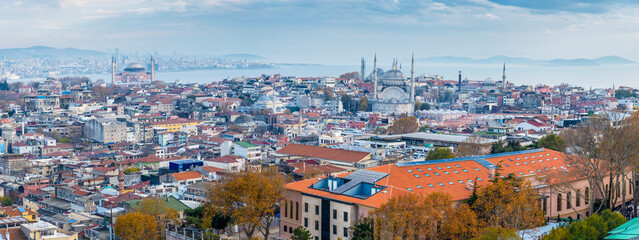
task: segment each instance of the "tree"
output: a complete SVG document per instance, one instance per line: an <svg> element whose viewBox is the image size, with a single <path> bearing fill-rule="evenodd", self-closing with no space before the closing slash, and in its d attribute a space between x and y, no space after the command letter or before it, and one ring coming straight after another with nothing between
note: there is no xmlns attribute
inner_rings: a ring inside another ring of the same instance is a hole
<svg viewBox="0 0 639 240"><path fill-rule="evenodd" d="M244 128L240 126L234 125L233 125L229 127L228 130L233 132L242 133L244 132Z"/></svg>
<svg viewBox="0 0 639 240"><path fill-rule="evenodd" d="M412 116L410 117L403 117L395 121L392 126L388 128L388 132L393 135L398 134L403 134L417 132L419 129L419 124L416 117Z"/></svg>
<svg viewBox="0 0 639 240"><path fill-rule="evenodd" d="M270 234L269 228L272 222L274 221L278 203L283 199L284 181L282 177L276 173L264 172L259 173L255 172L244 172L229 176L227 181L217 184L210 189L208 198L207 211L208 214L218 212L231 217L235 223L242 226L247 237L252 238L257 229L264 235L264 239L267 239Z"/></svg>
<svg viewBox="0 0 639 240"><path fill-rule="evenodd" d="M169 208L166 204L165 200L158 198L146 198L141 201L139 207L135 209L138 212L151 216L155 218L157 223L157 231L163 239L166 233L165 229L168 222L177 221L179 213L175 209Z"/></svg>
<svg viewBox="0 0 639 240"><path fill-rule="evenodd" d="M11 198L7 196L3 196L1 197L0 198L0 204L3 206L12 206L13 204L13 202Z"/></svg>
<svg viewBox="0 0 639 240"><path fill-rule="evenodd" d="M63 138L60 138L56 141L59 143L71 143L71 140L65 137L61 137Z"/></svg>
<svg viewBox="0 0 639 240"><path fill-rule="evenodd" d="M140 170L135 167L130 167L132 168L128 168L124 170L124 174L128 174L126 175L139 172Z"/></svg>
<svg viewBox="0 0 639 240"><path fill-rule="evenodd" d="M634 92L629 90L621 89L620 89L615 91L615 98L622 99L632 97L637 97L637 94Z"/></svg>
<svg viewBox="0 0 639 240"><path fill-rule="evenodd" d="M373 240L374 238L374 232L373 221L374 220L369 217L365 217L359 222L361 223L355 224L352 228L352 240Z"/></svg>
<svg viewBox="0 0 639 240"><path fill-rule="evenodd" d="M369 103L367 98L366 96L362 96L359 101L358 111L364 112L368 111L368 107Z"/></svg>
<svg viewBox="0 0 639 240"><path fill-rule="evenodd" d="M333 91L330 88L326 87L328 88L324 88L323 91L324 99L325 101L329 101L333 99L334 97Z"/></svg>
<svg viewBox="0 0 639 240"><path fill-rule="evenodd" d="M92 87L91 86L92 96L95 98L99 99L103 99L112 95L113 95L113 89L108 87L104 87L97 85Z"/></svg>
<svg viewBox="0 0 639 240"><path fill-rule="evenodd" d="M442 148L436 147L436 148L429 151L425 158L425 160L433 160L444 159L455 158L455 156L452 152L450 148Z"/></svg>
<svg viewBox="0 0 639 240"><path fill-rule="evenodd" d="M226 228L232 221L232 220L231 216L227 215L224 214L218 211L216 211L209 207L205 207L205 212L203 218L203 227L206 228L211 228L215 229L217 234L220 234L222 230L226 229ZM212 210L214 211L212 212L208 212Z"/></svg>
<svg viewBox="0 0 639 240"><path fill-rule="evenodd" d="M460 157L466 157L484 155L488 153L491 145L482 138L477 136L470 136L460 143L457 148L455 154Z"/></svg>
<svg viewBox="0 0 639 240"><path fill-rule="evenodd" d="M502 178L496 176L492 183L484 186L478 190L477 199L472 206L478 217L490 226L514 229L525 229L535 227L543 223L544 219L542 210L537 200L538 195L536 191L532 189L530 182L512 177Z"/></svg>
<svg viewBox="0 0 639 240"><path fill-rule="evenodd" d="M594 214L580 222L572 222L570 225L553 229L548 235L543 238L545 240L552 240L559 239L557 240L584 239L591 239L595 240L600 239L604 239L608 232L616 228L626 222L626 219L620 214L616 212L612 212L607 209L598 214Z"/></svg>
<svg viewBox="0 0 639 240"><path fill-rule="evenodd" d="M127 240L137 240L156 239L160 239L157 229L158 229L158 223L154 217L140 212L131 212L118 217L114 227L114 232L120 239Z"/></svg>
<svg viewBox="0 0 639 240"><path fill-rule="evenodd" d="M493 227L495 226L491 227L484 228L481 234L475 238L472 239L474 240L519 240L520 238L517 234L516 230L499 227Z"/></svg>
<svg viewBox="0 0 639 240"><path fill-rule="evenodd" d="M541 138L537 143L537 147L541 148L545 148L557 151L562 151L566 148L566 144L564 140L559 136L554 134L550 134Z"/></svg>
<svg viewBox="0 0 639 240"><path fill-rule="evenodd" d="M185 209L184 212L185 217L188 224L193 224L201 228L202 226L202 222L204 215L204 208L203 206L199 206L199 207L191 209Z"/></svg>
<svg viewBox="0 0 639 240"><path fill-rule="evenodd" d="M478 230L479 225L473 212L464 204L456 208L452 205L450 196L446 193L439 192L435 192L425 196L418 194L406 194L393 197L385 204L371 214L374 221L374 230L375 238L380 239L471 239Z"/></svg>
<svg viewBox="0 0 639 240"><path fill-rule="evenodd" d="M549 232L548 234L542 237L542 240L570 240L574 238L574 237L570 232L568 228L569 227L557 227Z"/></svg>
<svg viewBox="0 0 639 240"><path fill-rule="evenodd" d="M298 227L294 229L291 238L291 240L311 240L312 238L311 234L309 230L302 226L298 226Z"/></svg>
<svg viewBox="0 0 639 240"><path fill-rule="evenodd" d="M600 215L606 223L609 231L614 229L620 226L625 223L627 221L625 217L618 212L613 212L608 209L606 209L600 213Z"/></svg>
<svg viewBox="0 0 639 240"><path fill-rule="evenodd" d="M420 106L419 110L428 110L430 109L430 105L427 103L422 103Z"/></svg>

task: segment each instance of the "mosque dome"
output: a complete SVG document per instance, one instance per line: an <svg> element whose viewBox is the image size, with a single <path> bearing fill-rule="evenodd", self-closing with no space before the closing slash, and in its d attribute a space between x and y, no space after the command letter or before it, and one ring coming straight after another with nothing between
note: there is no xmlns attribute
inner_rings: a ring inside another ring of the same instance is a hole
<svg viewBox="0 0 639 240"><path fill-rule="evenodd" d="M401 72L402 71L396 69L392 69L383 74L382 79L399 79L403 80L407 78L406 77L405 74Z"/></svg>
<svg viewBox="0 0 639 240"><path fill-rule="evenodd" d="M252 117L247 115L241 115L235 119L234 124L235 125L242 127L253 127L256 125Z"/></svg>
<svg viewBox="0 0 639 240"><path fill-rule="evenodd" d="M129 72L140 72L145 71L145 68L141 65L135 62L131 63L124 69L124 71Z"/></svg>

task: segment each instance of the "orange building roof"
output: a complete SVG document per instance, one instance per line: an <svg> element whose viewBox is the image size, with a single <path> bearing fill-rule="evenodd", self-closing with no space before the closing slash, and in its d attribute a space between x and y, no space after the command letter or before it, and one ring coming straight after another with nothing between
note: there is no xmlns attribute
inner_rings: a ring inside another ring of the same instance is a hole
<svg viewBox="0 0 639 240"><path fill-rule="evenodd" d="M201 173L200 173L196 171L187 171L183 172L175 173L171 174L177 181L181 181L191 179L201 178L202 177Z"/></svg>
<svg viewBox="0 0 639 240"><path fill-rule="evenodd" d="M277 152L282 154L286 154L314 158L355 163L359 162L370 156L371 154L367 152L352 151L348 150L328 148L307 145L297 144L290 144L277 151Z"/></svg>
<svg viewBox="0 0 639 240"><path fill-rule="evenodd" d="M504 176L512 174L516 177L526 177L532 175L543 176L553 171L561 171L571 167L566 164L564 153L546 149L536 149L523 151L474 157L390 164L366 169L373 171L390 174L374 183L386 187L383 190L365 199L353 197L317 189L311 188L311 185L318 182L325 177L304 180L287 184L287 189L332 199L359 204L371 207L378 208L396 194L417 193L426 195L435 192L447 192L453 201L457 201L467 199L473 191L466 188L467 182L474 182L476 178L478 186L486 185L491 179L490 168L499 164L502 168L497 173ZM339 175L344 178L350 173Z"/></svg>

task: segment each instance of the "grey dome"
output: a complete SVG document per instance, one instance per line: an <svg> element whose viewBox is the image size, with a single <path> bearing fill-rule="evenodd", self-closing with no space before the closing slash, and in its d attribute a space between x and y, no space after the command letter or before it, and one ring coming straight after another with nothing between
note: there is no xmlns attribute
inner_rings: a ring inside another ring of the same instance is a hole
<svg viewBox="0 0 639 240"><path fill-rule="evenodd" d="M383 74L382 79L399 79L403 80L407 78L406 77L405 74L398 70L394 69L392 69Z"/></svg>
<svg viewBox="0 0 639 240"><path fill-rule="evenodd" d="M234 122L234 125L237 125L243 127L251 127L255 126L255 123L252 117L247 115L242 115L238 117L237 117Z"/></svg>
<svg viewBox="0 0 639 240"><path fill-rule="evenodd" d="M124 71L129 72L138 72L145 71L145 68L141 65L135 62L134 62L130 64L124 69Z"/></svg>

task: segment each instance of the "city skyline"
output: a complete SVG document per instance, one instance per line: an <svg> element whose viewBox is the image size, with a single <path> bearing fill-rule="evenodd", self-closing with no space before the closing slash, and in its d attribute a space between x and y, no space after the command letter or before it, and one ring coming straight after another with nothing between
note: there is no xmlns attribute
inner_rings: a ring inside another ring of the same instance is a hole
<svg viewBox="0 0 639 240"><path fill-rule="evenodd" d="M222 0L196 1L148 1L61 0L57 1L9 1L1 4L0 9L8 15L0 23L1 28L10 37L0 40L2 48L15 48L43 45L61 48L72 47L102 51L118 48L123 52L150 52L219 55L237 53L248 53L267 57L270 61L330 64L349 64L376 51L396 56L408 56L412 51L418 57L452 56L483 58L498 55L520 56L537 59L568 58L593 58L610 55L616 55L633 60L639 59L639 50L630 46L639 39L638 16L639 6L628 1L582 1L574 3L557 3L553 1L536 1L532 3L524 1L398 1L284 1Z"/></svg>

